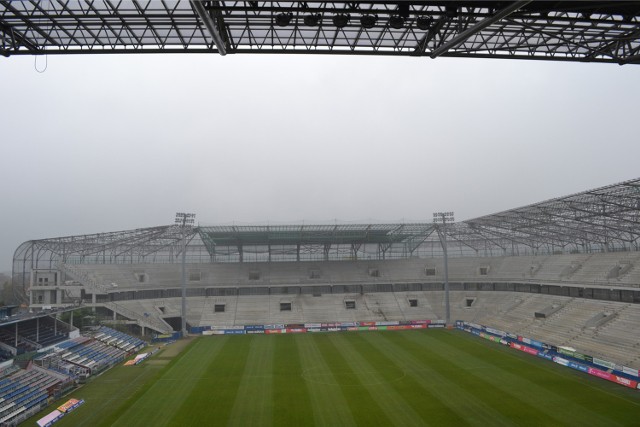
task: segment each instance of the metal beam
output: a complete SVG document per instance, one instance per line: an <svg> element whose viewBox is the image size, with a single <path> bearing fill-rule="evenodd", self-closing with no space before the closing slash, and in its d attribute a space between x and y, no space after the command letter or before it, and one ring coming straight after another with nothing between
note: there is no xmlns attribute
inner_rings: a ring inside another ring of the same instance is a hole
<svg viewBox="0 0 640 427"><path fill-rule="evenodd" d="M502 9L492 16L481 21L474 26L462 32L451 40L432 51L429 56L434 59L460 44L466 40L471 36L479 32L492 24L501 20L531 2L531 0L526 1L518 1L513 3Z"/></svg>
<svg viewBox="0 0 640 427"><path fill-rule="evenodd" d="M221 56L225 56L227 52L226 53L226 48L220 33L217 28L213 19L209 13L204 6L203 3L197 0L190 0L191 5L205 25L211 36L218 51Z"/></svg>

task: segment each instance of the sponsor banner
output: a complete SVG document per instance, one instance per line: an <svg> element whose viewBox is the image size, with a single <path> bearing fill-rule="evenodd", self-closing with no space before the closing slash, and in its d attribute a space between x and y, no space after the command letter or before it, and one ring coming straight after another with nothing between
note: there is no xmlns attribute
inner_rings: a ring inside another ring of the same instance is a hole
<svg viewBox="0 0 640 427"><path fill-rule="evenodd" d="M269 325L264 325L264 329L284 329L285 327L285 325L283 324L271 324Z"/></svg>
<svg viewBox="0 0 640 427"><path fill-rule="evenodd" d="M246 334L264 334L265 332L265 330L263 329L259 330L248 330L247 329Z"/></svg>
<svg viewBox="0 0 640 427"><path fill-rule="evenodd" d="M203 331L202 335L223 335L224 333L224 331L222 330L210 330L208 331Z"/></svg>
<svg viewBox="0 0 640 427"><path fill-rule="evenodd" d="M612 380L617 383L621 385L623 385L630 388L637 388L638 386L638 382L634 380L627 379L627 378L615 375L612 375L613 379Z"/></svg>
<svg viewBox="0 0 640 427"><path fill-rule="evenodd" d="M369 321L359 322L360 326L368 327L371 326L375 326L375 323L377 322Z"/></svg>
<svg viewBox="0 0 640 427"><path fill-rule="evenodd" d="M325 329L328 331L331 332L337 332L341 330L340 327L330 327Z"/></svg>
<svg viewBox="0 0 640 427"><path fill-rule="evenodd" d="M64 413L68 413L72 411L84 403L84 400L71 399L66 402L57 408L57 410Z"/></svg>
<svg viewBox="0 0 640 427"><path fill-rule="evenodd" d="M610 369L614 369L615 368L615 364L611 362L601 359L594 357L593 359L593 363L596 365L602 366Z"/></svg>
<svg viewBox="0 0 640 427"><path fill-rule="evenodd" d="M286 333L286 330L284 329L265 329L265 334L277 334Z"/></svg>
<svg viewBox="0 0 640 427"><path fill-rule="evenodd" d="M593 368L589 367L591 368L588 368L588 373L592 375L596 376L600 378L609 380L613 381L613 375L607 372L603 371L599 369Z"/></svg>
<svg viewBox="0 0 640 427"><path fill-rule="evenodd" d="M501 337L503 337L507 334L505 332L495 329L487 327L486 326L485 331L490 333Z"/></svg>
<svg viewBox="0 0 640 427"><path fill-rule="evenodd" d="M264 325L245 325L244 328L246 331L263 330L265 329Z"/></svg>
<svg viewBox="0 0 640 427"><path fill-rule="evenodd" d="M410 323L413 324L428 324L432 322L429 320L411 320Z"/></svg>
<svg viewBox="0 0 640 427"><path fill-rule="evenodd" d="M446 325L446 320L433 320L432 319L431 324L439 324Z"/></svg>
<svg viewBox="0 0 640 427"><path fill-rule="evenodd" d="M399 325L399 321L377 321L375 322L376 326L386 326Z"/></svg>
<svg viewBox="0 0 640 427"><path fill-rule="evenodd" d="M553 362L557 363L563 366L568 366L569 361L566 359L562 358L558 356L556 356L552 358Z"/></svg>
<svg viewBox="0 0 640 427"><path fill-rule="evenodd" d="M228 334L231 335L236 335L243 334L245 333L244 329L226 329L222 332L226 335Z"/></svg>
<svg viewBox="0 0 640 427"><path fill-rule="evenodd" d="M285 324L285 329L297 329L304 328L304 324Z"/></svg>
<svg viewBox="0 0 640 427"><path fill-rule="evenodd" d="M354 327L347 327L347 330L350 331L358 331L360 328L356 326L352 326Z"/></svg>
<svg viewBox="0 0 640 427"><path fill-rule="evenodd" d="M359 322L341 322L339 325L343 327L355 327L359 326Z"/></svg>
<svg viewBox="0 0 640 427"><path fill-rule="evenodd" d="M387 330L388 326L376 326L377 330L384 331L382 330Z"/></svg>
<svg viewBox="0 0 640 427"><path fill-rule="evenodd" d="M320 328L309 328L308 327L307 332L312 333L316 333L325 332L327 331Z"/></svg>
<svg viewBox="0 0 640 427"><path fill-rule="evenodd" d="M622 372L628 375L639 377L639 371L636 369L630 368L625 366L624 368L623 366Z"/></svg>
<svg viewBox="0 0 640 427"><path fill-rule="evenodd" d="M59 420L65 415L61 412L57 410L54 410L54 411L50 413L44 417L38 420L37 423L39 427L49 427Z"/></svg>
<svg viewBox="0 0 640 427"><path fill-rule="evenodd" d="M568 366L569 367L573 369L588 373L588 367L581 364L571 361L569 361Z"/></svg>
<svg viewBox="0 0 640 427"><path fill-rule="evenodd" d="M365 331L369 330L369 327L363 326L358 327L358 330L361 331Z"/></svg>
<svg viewBox="0 0 640 427"><path fill-rule="evenodd" d="M322 324L320 323L305 323L304 326L306 329L310 329L314 328L318 329L322 327Z"/></svg>
<svg viewBox="0 0 640 427"><path fill-rule="evenodd" d="M432 323L427 325L429 329L430 328L443 328L446 326L443 324L438 324Z"/></svg>
<svg viewBox="0 0 640 427"><path fill-rule="evenodd" d="M529 338L523 337L522 338L520 341L524 342L526 344L531 344L531 340Z"/></svg>
<svg viewBox="0 0 640 427"><path fill-rule="evenodd" d="M307 329L305 328L287 328L286 331L286 333L306 333L307 331Z"/></svg>
<svg viewBox="0 0 640 427"><path fill-rule="evenodd" d="M470 326L473 328L481 330L485 328L484 327L480 325L473 323L469 323L469 327Z"/></svg>
<svg viewBox="0 0 640 427"><path fill-rule="evenodd" d="M571 356L577 359L582 360L586 360L586 356L580 353L576 352L574 352Z"/></svg>
<svg viewBox="0 0 640 427"><path fill-rule="evenodd" d="M553 360L553 356L551 354L542 352L538 352L538 356L545 359L549 360Z"/></svg>
<svg viewBox="0 0 640 427"><path fill-rule="evenodd" d="M244 330L245 328L245 326L211 326L211 329L214 330L214 329L221 330Z"/></svg>
<svg viewBox="0 0 640 427"><path fill-rule="evenodd" d="M336 327L341 326L341 323L337 323L333 322L335 323L321 323L321 327L326 327L324 328L332 327Z"/></svg>
<svg viewBox="0 0 640 427"><path fill-rule="evenodd" d="M416 324L412 325L409 325L409 328L412 329L422 329L427 328L428 325L426 324Z"/></svg>
<svg viewBox="0 0 640 427"><path fill-rule="evenodd" d="M509 342L506 340L502 338L499 340L500 344L507 345L508 345Z"/></svg>
<svg viewBox="0 0 640 427"><path fill-rule="evenodd" d="M539 348L543 348L543 343L535 340L529 340L529 344L535 347Z"/></svg>

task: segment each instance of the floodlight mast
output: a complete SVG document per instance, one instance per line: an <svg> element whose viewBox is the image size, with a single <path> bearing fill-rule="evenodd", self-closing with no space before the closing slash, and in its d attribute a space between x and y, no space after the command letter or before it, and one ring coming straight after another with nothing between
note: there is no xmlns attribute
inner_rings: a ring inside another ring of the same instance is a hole
<svg viewBox="0 0 640 427"><path fill-rule="evenodd" d="M180 227L182 235L182 249L181 272L181 332L183 337L186 337L187 333L186 322L186 246L187 226L192 227L195 222L195 214L189 213L177 212L175 219L175 225Z"/></svg>
<svg viewBox="0 0 640 427"><path fill-rule="evenodd" d="M447 251L446 228L447 222L452 223L454 222L454 212L435 212L433 215L433 220L434 224L442 224L442 232L438 230L441 244L443 249L444 259L444 281L445 295L446 317L446 325L450 326L451 323L450 314L449 281L448 280L448 255Z"/></svg>

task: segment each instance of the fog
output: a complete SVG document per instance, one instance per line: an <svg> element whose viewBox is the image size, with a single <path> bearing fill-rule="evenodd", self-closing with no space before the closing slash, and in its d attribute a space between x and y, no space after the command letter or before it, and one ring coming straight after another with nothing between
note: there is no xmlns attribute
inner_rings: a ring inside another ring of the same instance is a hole
<svg viewBox="0 0 640 427"><path fill-rule="evenodd" d="M459 221L639 177L640 145L637 134L640 67L631 65L540 62L535 61L291 55L166 55L99 55L55 56L46 58L22 57L0 58L0 153L2 161L0 248L0 271L10 271L13 251L26 240L171 224L176 211L196 212L199 224L378 222L430 221L433 211L454 210Z"/></svg>

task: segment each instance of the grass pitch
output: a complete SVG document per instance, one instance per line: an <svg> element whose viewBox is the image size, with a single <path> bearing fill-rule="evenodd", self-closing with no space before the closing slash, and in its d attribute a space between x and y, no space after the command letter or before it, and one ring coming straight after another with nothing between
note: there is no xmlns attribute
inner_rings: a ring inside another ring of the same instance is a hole
<svg viewBox="0 0 640 427"><path fill-rule="evenodd" d="M640 393L556 365L458 331L427 330L423 331L354 332L290 335L256 335L204 337L193 340L184 350L173 356L171 346L141 365L130 367L119 366L73 393L73 397L86 399L84 405L60 421L56 426L193 426L216 425L239 426L426 426L513 426L591 426L640 425Z"/></svg>

